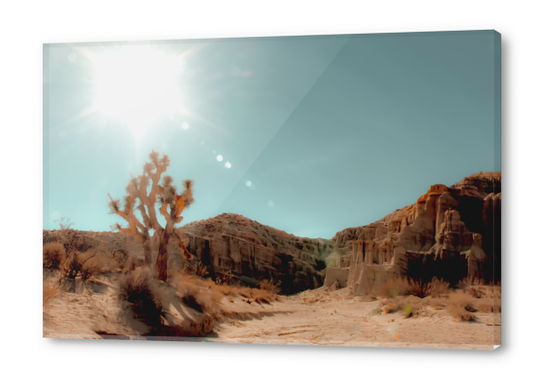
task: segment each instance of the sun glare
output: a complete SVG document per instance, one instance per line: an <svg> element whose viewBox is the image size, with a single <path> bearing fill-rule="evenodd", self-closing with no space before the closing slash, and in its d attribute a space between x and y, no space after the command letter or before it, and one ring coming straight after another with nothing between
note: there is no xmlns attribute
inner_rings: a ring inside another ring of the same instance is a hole
<svg viewBox="0 0 542 379"><path fill-rule="evenodd" d="M182 101L179 83L179 78L183 69L182 57L169 54L152 45L128 45L94 54L92 58L96 88L94 103L94 109L102 113L106 118L115 119L127 125L137 137L142 137L149 128L162 118L182 112ZM187 129L189 124L183 125L183 129Z"/></svg>

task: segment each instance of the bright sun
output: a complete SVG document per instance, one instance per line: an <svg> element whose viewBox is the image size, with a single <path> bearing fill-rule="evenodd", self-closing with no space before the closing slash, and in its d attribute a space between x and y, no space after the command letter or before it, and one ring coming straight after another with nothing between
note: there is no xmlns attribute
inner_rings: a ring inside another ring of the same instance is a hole
<svg viewBox="0 0 542 379"><path fill-rule="evenodd" d="M150 45L127 45L119 48L107 50L94 54L92 58L96 88L94 103L94 109L102 113L106 118L115 119L127 125L132 131L136 137L142 137L149 128L162 118L182 111L182 102L179 81L183 68L182 57L169 54Z"/></svg>

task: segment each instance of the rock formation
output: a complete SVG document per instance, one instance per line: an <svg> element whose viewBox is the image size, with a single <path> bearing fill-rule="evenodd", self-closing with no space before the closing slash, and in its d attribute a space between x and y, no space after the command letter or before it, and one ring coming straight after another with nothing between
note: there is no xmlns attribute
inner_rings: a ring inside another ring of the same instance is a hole
<svg viewBox="0 0 542 379"><path fill-rule="evenodd" d="M282 231L263 225L242 216L234 214L222 214L213 218L188 224L176 230L181 239L187 240L187 250L213 271L213 275L220 276L231 270L234 277L250 283L255 280L270 279L281 282L282 293L293 293L308 289L320 287L323 283L324 278L325 260L333 251L333 242L319 239L300 238Z"/></svg>
<svg viewBox="0 0 542 379"><path fill-rule="evenodd" d="M344 246L347 253L340 259L339 268L348 273L348 285L352 286L356 294L365 294L370 282L384 276L397 275L406 276L417 280L428 281L435 277L450 281L452 284L469 275L489 281L500 279L501 236L500 232L501 216L501 172L489 172L472 175L449 187L441 184L433 186L413 204L398 210L378 221L369 225L355 228L349 228L337 233L333 238L339 246Z"/></svg>

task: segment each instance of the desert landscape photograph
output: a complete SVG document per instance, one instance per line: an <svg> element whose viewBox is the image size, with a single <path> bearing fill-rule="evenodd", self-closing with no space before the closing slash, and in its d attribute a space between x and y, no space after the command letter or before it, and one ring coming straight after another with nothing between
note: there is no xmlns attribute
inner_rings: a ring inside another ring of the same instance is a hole
<svg viewBox="0 0 542 379"><path fill-rule="evenodd" d="M501 345L501 40L498 32L488 31L403 33L56 44L43 45L43 338L100 339L197 342L492 350Z"/></svg>

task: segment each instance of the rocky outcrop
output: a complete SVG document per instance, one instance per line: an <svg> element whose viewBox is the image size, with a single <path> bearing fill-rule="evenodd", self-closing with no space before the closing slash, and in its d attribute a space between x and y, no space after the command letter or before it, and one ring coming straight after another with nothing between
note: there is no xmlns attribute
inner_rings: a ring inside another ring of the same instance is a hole
<svg viewBox="0 0 542 379"><path fill-rule="evenodd" d="M349 269L348 285L352 286L357 294L363 294L369 277L392 275L401 275L425 281L431 280L435 276L454 283L468 275L488 280L500 280L500 258L501 254L500 233L501 211L501 172L490 172L472 175L449 187L441 184L434 185L413 204L398 210L376 222L365 226L346 229L337 233L333 239L346 249L346 255L341 258L339 267Z"/></svg>
<svg viewBox="0 0 542 379"><path fill-rule="evenodd" d="M235 278L249 283L254 280L271 279L276 282L280 280L283 293L293 293L308 289L320 287L323 283L325 274L325 260L333 250L334 242L318 239L300 238L282 231L263 225L242 216L234 214L222 214L213 218L188 224L177 230L179 236L186 241L187 250L211 270L212 274L219 277L231 271Z"/></svg>

